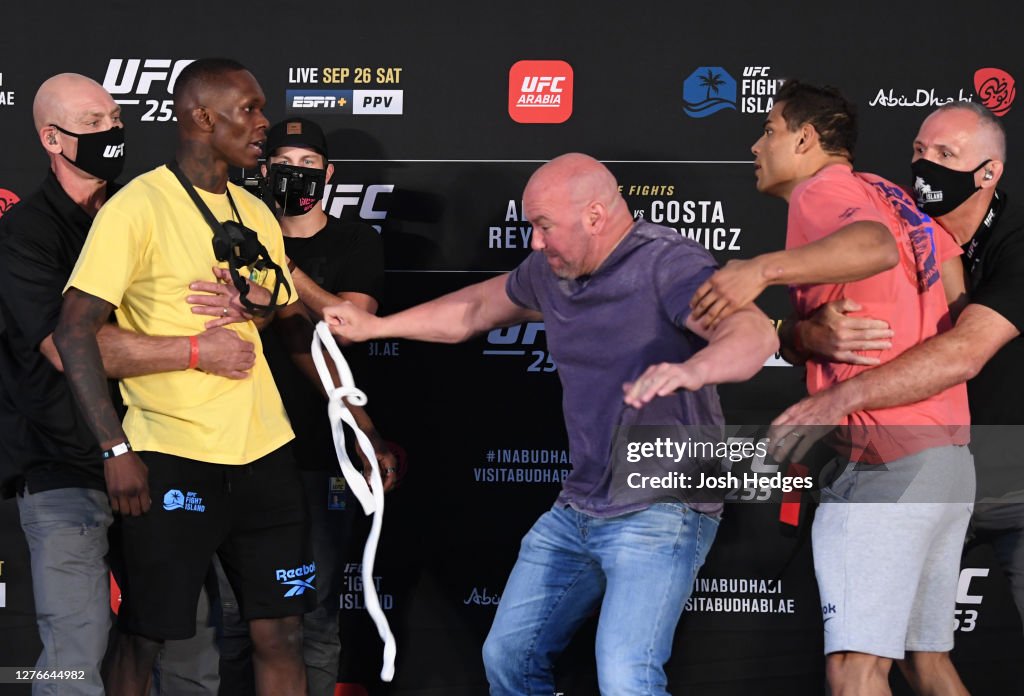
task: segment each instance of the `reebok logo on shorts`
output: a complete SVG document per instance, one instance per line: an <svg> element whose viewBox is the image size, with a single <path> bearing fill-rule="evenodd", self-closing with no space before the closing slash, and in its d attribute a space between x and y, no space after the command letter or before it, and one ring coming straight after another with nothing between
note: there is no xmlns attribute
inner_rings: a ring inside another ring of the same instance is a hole
<svg viewBox="0 0 1024 696"><path fill-rule="evenodd" d="M838 615L836 604L828 603L823 605L822 606L823 622L828 630L827 623Z"/></svg>
<svg viewBox="0 0 1024 696"><path fill-rule="evenodd" d="M290 588L285 592L284 597L292 597L302 595L307 589L314 590L316 589L313 584L316 576L316 562L298 567L293 569L276 569L275 576L278 581Z"/></svg>
<svg viewBox="0 0 1024 696"><path fill-rule="evenodd" d="M163 501L163 508L168 511L180 509L195 512L204 512L206 508L201 497L196 492L190 491L184 494L181 490L175 489L170 489L164 494Z"/></svg>

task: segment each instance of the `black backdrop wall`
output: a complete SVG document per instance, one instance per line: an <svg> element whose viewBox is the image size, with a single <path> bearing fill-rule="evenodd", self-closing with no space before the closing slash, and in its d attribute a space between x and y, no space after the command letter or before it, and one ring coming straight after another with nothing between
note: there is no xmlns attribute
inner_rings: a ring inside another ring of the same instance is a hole
<svg viewBox="0 0 1024 696"><path fill-rule="evenodd" d="M380 228L388 256L386 313L513 268L528 252L530 226L522 219L519 198L528 174L540 163L566 151L583 151L609 163L635 212L704 242L722 263L783 246L785 206L754 192L750 152L780 79L791 76L838 85L859 107L862 124L857 166L906 183L912 138L929 108L954 98L1004 107L1011 143L1005 189L1021 189L1015 135L1023 129L1024 105L1013 105L1013 81L1024 69L1009 5L981 3L860 3L846 7L768 3L570 2L296 3L75 3L59 0L5 7L0 47L0 209L35 189L46 166L31 124L31 100L40 82L59 71L81 72L103 83L125 107L129 177L166 161L174 151L169 86L185 61L214 54L236 58L249 66L265 90L271 122L296 113L318 120L328 133L336 170L325 201L330 214L363 219ZM342 602L345 643L342 679L381 694L485 694L479 651L523 532L552 501L568 461L556 369L546 351L542 325L497 331L461 346L443 347L404 341L373 342L356 353L355 370L381 431L405 449L402 486L391 495L376 576L399 646L397 678L390 686L378 683L379 643L361 607L356 548ZM801 547L777 590L764 589L797 543L796 530L780 523L778 499L760 505L732 504L679 631L668 675L675 694L816 694L822 691L820 617L808 546ZM974 694L1024 694L1018 667L1024 643L1004 578L985 547L967 552L958 600L956 662ZM12 501L0 504L0 665L30 666L37 652L27 555ZM802 372L778 361L747 383L720 389L731 423L764 423L800 396ZM578 636L559 665L559 690L571 696L596 694L591 626ZM788 313L781 290L761 299L771 317ZM547 106L517 107L526 86L526 101Z"/></svg>

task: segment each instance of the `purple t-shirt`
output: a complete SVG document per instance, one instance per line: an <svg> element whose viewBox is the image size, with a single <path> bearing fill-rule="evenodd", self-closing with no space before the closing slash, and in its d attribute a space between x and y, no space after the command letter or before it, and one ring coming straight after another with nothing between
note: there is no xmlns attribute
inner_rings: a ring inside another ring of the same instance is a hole
<svg viewBox="0 0 1024 696"><path fill-rule="evenodd" d="M626 484L630 474L662 476L671 471L691 474L706 469L709 463L688 458L650 459L628 462L621 456L626 440L643 440L660 433L683 440L695 436L693 425L711 426L713 432L724 423L716 388L707 386L695 392L680 390L669 396L657 398L640 410L625 405L622 384L637 379L652 363L685 361L707 343L684 326L690 312L688 303L697 288L716 270L716 262L704 248L670 229L639 220L593 275L572 280L560 279L551 271L543 254L535 251L512 272L505 288L510 299L519 306L542 312L550 351L563 386L563 407L573 468L564 483L558 502L595 516L608 517L643 509L656 501L680 500L706 513L721 510L721 500L695 500L681 488L638 488Z"/></svg>

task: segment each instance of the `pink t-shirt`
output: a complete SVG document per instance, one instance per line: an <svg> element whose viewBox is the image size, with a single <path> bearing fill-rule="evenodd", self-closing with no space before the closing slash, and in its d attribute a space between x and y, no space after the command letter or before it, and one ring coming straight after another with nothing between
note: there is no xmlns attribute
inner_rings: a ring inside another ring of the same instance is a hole
<svg viewBox="0 0 1024 696"><path fill-rule="evenodd" d="M950 329L952 325L939 272L942 262L962 252L950 236L928 216L918 210L909 196L897 185L871 174L852 172L851 168L840 164L829 166L795 188L790 198L786 246L789 250L817 240L857 221L874 221L885 225L896 239L901 259L895 267L866 279L849 283L794 286L790 288L792 302L801 318L809 317L820 305L844 298L854 299L863 309L854 315L885 319L894 331L891 349L862 353L879 358L883 364L934 335ZM966 444L970 438L966 385L960 384L919 402L891 408L856 412L847 417L850 443L868 445L864 461L883 461L942 444ZM807 362L807 388L810 395L853 377L871 367L819 360Z"/></svg>

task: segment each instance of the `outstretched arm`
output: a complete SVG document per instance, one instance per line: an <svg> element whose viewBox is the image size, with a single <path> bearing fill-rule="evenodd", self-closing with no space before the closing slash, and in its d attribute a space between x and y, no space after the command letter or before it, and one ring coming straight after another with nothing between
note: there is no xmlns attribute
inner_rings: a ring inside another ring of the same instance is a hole
<svg viewBox="0 0 1024 696"><path fill-rule="evenodd" d="M970 304L963 311L955 327L949 331L931 338L887 363L804 399L783 412L774 422L774 442L800 426L817 424L834 425L847 415L860 410L886 408L919 401L950 387L973 378L998 350L1020 333L1015 326L997 312L983 305ZM779 451L779 457L789 453Z"/></svg>
<svg viewBox="0 0 1024 696"><path fill-rule="evenodd" d="M350 303L324 307L324 317L334 334L358 342L379 338L396 337L433 342L454 343L464 341L481 332L493 328L541 318L540 313L520 307L510 300L504 288L509 274L503 274L394 314L384 317L377 317L359 309Z"/></svg>
<svg viewBox="0 0 1024 696"><path fill-rule="evenodd" d="M899 262L899 252L892 234L882 223L858 220L814 242L792 249L767 253L748 260L733 260L715 274L696 291L690 303L695 317L705 326L711 326L756 299L768 285L793 285L849 282L866 278L893 267Z"/></svg>
<svg viewBox="0 0 1024 696"><path fill-rule="evenodd" d="M657 396L665 396L679 389L696 390L708 384L745 381L758 372L767 358L778 349L778 341L771 320L754 306L735 312L709 330L701 325L691 314L686 321L687 328L707 340L709 344L683 363L663 363L650 366L636 381L623 386L626 404L639 408Z"/></svg>
<svg viewBox="0 0 1024 696"><path fill-rule="evenodd" d="M359 292L340 292L335 295L322 288L297 266L291 272L297 292L311 319L315 322L323 318L323 311L325 307L337 304L339 299L351 302L368 312L375 314L378 307L377 300L370 295Z"/></svg>

